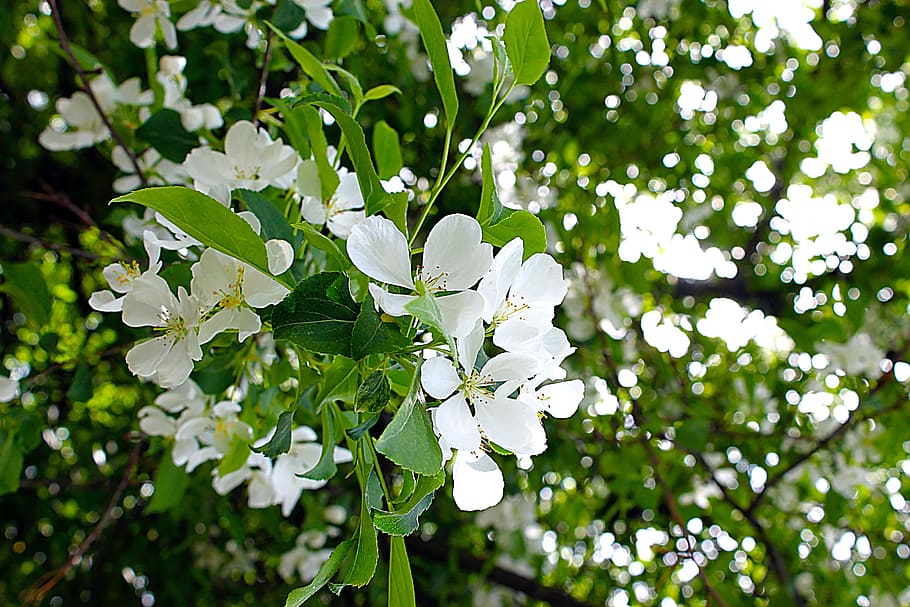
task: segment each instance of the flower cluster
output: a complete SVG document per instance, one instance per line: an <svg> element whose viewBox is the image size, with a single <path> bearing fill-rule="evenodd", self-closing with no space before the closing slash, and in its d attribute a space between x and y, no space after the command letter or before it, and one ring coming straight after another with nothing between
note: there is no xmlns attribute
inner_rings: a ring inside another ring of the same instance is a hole
<svg viewBox="0 0 910 607"><path fill-rule="evenodd" d="M567 375L561 364L573 352L563 331L553 326L554 308L564 299L567 289L559 264L547 254L537 253L523 261L523 242L518 237L504 246L494 258L492 245L482 242L482 228L475 219L455 213L440 220L429 233L423 252L423 264L412 271L408 244L403 234L388 219L371 215L353 228L346 247L354 265L369 277L386 285L370 284L369 289L379 307L390 316L404 316L417 291L433 294L441 313L443 330L454 339L456 351L433 351L422 367L421 385L428 395L443 402L432 410L433 425L447 461L455 453L453 469L455 502L464 510L484 509L499 502L503 494L503 476L488 453L493 445L523 458L539 454L547 448L541 413L563 418L574 414L584 394L582 380L560 381ZM483 347L488 336L499 353L489 358ZM389 292L395 286L408 293Z"/></svg>
<svg viewBox="0 0 910 607"><path fill-rule="evenodd" d="M213 403L214 398L204 394L195 382L188 380L178 387L165 392L156 398L153 404L139 410L140 428L147 434L173 440L172 456L173 462L191 472L206 461L220 461L232 451L236 444L246 445L252 442L254 448L267 444L277 430L274 426L263 436L255 440L253 427L242 419L242 409L239 400L226 400ZM212 487L221 495L229 493L244 483L248 484L248 505L252 508L263 508L280 504L283 516L290 515L304 490L316 489L323 486L326 481L303 478L297 475L315 467L321 456L321 445L315 442L316 434L310 427L299 426L292 432L290 451L277 456L274 461L259 452L251 451L241 466L222 475L217 468L213 473ZM340 463L352 461L351 453L343 448L335 448L334 461Z"/></svg>

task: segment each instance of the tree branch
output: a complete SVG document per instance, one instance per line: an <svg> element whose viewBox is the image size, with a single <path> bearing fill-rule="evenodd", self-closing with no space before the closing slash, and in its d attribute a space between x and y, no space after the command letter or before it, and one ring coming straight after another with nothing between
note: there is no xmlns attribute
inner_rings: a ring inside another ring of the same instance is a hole
<svg viewBox="0 0 910 607"><path fill-rule="evenodd" d="M268 67L271 59L272 47L272 41L273 33L270 27L267 31L266 46L260 77L258 89L253 112L253 121L255 126L259 126L259 115L267 87Z"/></svg>
<svg viewBox="0 0 910 607"><path fill-rule="evenodd" d="M87 74L80 64L71 47L63 25L57 0L48 0L51 7L53 17L61 48L66 55L71 65L80 77L82 90L87 94L92 104L110 133L116 144L122 148L127 155L143 187L147 187L148 183L142 171L137 158L133 151L125 145L124 141L114 127L91 88Z"/></svg>

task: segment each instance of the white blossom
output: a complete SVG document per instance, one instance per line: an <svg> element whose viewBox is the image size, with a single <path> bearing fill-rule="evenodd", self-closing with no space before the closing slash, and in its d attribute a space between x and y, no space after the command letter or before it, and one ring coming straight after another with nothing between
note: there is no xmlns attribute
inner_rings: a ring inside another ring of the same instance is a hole
<svg viewBox="0 0 910 607"><path fill-rule="evenodd" d="M118 4L124 9L135 14L137 19L130 30L130 41L139 48L150 48L154 43L156 27L160 29L166 44L168 48L175 48L177 44L176 31L174 24L170 22L170 7L167 0L117 0Z"/></svg>

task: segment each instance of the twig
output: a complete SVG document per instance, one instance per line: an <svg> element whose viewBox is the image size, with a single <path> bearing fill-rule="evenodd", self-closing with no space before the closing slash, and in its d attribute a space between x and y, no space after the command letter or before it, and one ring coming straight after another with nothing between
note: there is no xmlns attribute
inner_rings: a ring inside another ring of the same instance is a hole
<svg viewBox="0 0 910 607"><path fill-rule="evenodd" d="M136 156L125 144L118 132L114 129L113 125L101 106L90 85L88 76L76 57L69 43L63 24L57 0L48 0L52 10L52 15L58 35L61 48L67 56L71 65L80 77L83 91L87 94L92 104L110 133L116 144L120 146L128 156L138 178L143 187L147 187L148 183L143 173Z"/></svg>
<svg viewBox="0 0 910 607"><path fill-rule="evenodd" d="M272 47L272 39L273 33L271 29L267 29L266 47L260 77L258 90L253 112L253 121L255 126L259 126L259 114L266 91L267 87L268 67L271 59Z"/></svg>
<svg viewBox="0 0 910 607"><path fill-rule="evenodd" d="M95 541L99 539L101 535L112 519L114 510L120 502L123 493L138 462L139 457L145 444L145 438L138 441L132 451L128 465L104 513L91 532L68 558L62 566L40 578L26 594L22 607L40 603L43 599L65 576L81 559Z"/></svg>
<svg viewBox="0 0 910 607"><path fill-rule="evenodd" d="M55 250L69 253L76 256L88 259L100 259L99 255L80 249L57 243L25 234L0 225L0 233L23 242L40 246L47 249Z"/></svg>
<svg viewBox="0 0 910 607"><path fill-rule="evenodd" d="M660 471L660 461L645 432L643 432L639 441L645 449L654 472L655 480L660 487L667 507L673 520L680 528L693 548L697 543L689 531L680 513L672 490ZM702 566L693 558L692 561L696 564L699 576L707 592L719 607L727 607L727 603L711 583Z"/></svg>

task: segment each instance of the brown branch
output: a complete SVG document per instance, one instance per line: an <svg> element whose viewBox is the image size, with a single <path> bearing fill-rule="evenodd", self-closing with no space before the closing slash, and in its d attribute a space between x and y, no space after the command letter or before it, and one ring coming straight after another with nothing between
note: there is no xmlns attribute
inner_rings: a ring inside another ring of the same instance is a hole
<svg viewBox="0 0 910 607"><path fill-rule="evenodd" d="M555 607L594 607L592 603L587 603L575 598L563 590L552 586L545 585L532 578L526 577L505 568L494 565L488 560L463 552L458 552L455 557L461 570L484 574L488 580L522 593L533 599L546 602ZM409 553L440 563L448 563L452 555L446 546L441 546L436 542L427 542L414 538L410 538L406 540Z"/></svg>
<svg viewBox="0 0 910 607"><path fill-rule="evenodd" d="M17 240L42 247L47 249L70 253L70 254L88 259L100 259L99 255L87 251L28 235L0 225L0 234L13 238Z"/></svg>
<svg viewBox="0 0 910 607"><path fill-rule="evenodd" d="M143 187L147 187L148 183L142 171L135 153L125 145L124 141L111 122L91 88L87 74L76 57L69 43L63 24L57 0L48 0L51 7L53 17L61 48L66 55L70 64L77 73L81 81L81 87L88 96L92 104L110 133L116 144L120 146L128 156L131 163Z"/></svg>
<svg viewBox="0 0 910 607"><path fill-rule="evenodd" d="M253 112L253 122L255 126L259 126L259 115L267 87L268 67L271 60L272 46L272 38L273 34L271 29L267 29L266 47L260 77L258 90Z"/></svg>
<svg viewBox="0 0 910 607"><path fill-rule="evenodd" d="M145 439L143 438L138 441L133 449L126 469L103 515L90 533L69 557L63 565L43 576L26 592L22 607L39 604L44 598L66 575L81 560L93 543L99 539L113 517L113 512L120 502L123 493L128 485L145 443Z"/></svg>

